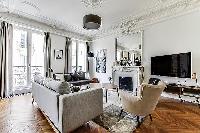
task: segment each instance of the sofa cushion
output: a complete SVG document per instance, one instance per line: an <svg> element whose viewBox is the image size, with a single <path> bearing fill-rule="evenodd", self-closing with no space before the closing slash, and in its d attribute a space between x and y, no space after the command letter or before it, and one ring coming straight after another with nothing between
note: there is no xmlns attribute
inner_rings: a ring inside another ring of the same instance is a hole
<svg viewBox="0 0 200 133"><path fill-rule="evenodd" d="M39 74L38 74L34 76L34 81L42 85L45 83L43 83L44 81L44 77Z"/></svg>
<svg viewBox="0 0 200 133"><path fill-rule="evenodd" d="M67 94L71 93L71 89L69 83L67 82L62 82L59 87L59 94L64 95L62 94Z"/></svg>
<svg viewBox="0 0 200 133"><path fill-rule="evenodd" d="M85 80L86 79L85 74L85 72L78 72L79 78L81 80Z"/></svg>
<svg viewBox="0 0 200 133"><path fill-rule="evenodd" d="M73 80L74 81L78 81L79 80L79 76L78 73L74 72L76 73L74 73L71 75Z"/></svg>
<svg viewBox="0 0 200 133"><path fill-rule="evenodd" d="M44 78L43 85L47 87L49 86L47 86L48 82L49 82L53 80L52 78Z"/></svg>
<svg viewBox="0 0 200 133"><path fill-rule="evenodd" d="M69 94L71 91L69 84L66 82L57 81L53 80L50 80L50 81L46 83L46 86L50 89L62 95L65 94Z"/></svg>
<svg viewBox="0 0 200 133"><path fill-rule="evenodd" d="M67 82L72 81L72 77L71 74L64 74L64 80Z"/></svg>

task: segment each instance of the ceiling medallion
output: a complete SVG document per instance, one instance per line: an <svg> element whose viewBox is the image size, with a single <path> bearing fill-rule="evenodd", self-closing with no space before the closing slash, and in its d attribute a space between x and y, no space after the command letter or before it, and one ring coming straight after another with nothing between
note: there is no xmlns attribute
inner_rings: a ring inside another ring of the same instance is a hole
<svg viewBox="0 0 200 133"><path fill-rule="evenodd" d="M103 0L81 0L82 3L87 7L94 7L92 8L100 6L102 4Z"/></svg>
<svg viewBox="0 0 200 133"><path fill-rule="evenodd" d="M25 0L21 2L23 4L31 7L38 11L40 11L40 9L38 5L38 4L35 3L39 3L34 0Z"/></svg>

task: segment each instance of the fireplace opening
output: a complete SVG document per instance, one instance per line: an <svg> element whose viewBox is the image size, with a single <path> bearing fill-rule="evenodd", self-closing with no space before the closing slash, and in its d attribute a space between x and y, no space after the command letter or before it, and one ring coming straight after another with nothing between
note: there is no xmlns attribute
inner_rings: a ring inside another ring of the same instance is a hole
<svg viewBox="0 0 200 133"><path fill-rule="evenodd" d="M119 77L119 89L125 90L128 91L133 91L133 81L132 77Z"/></svg>

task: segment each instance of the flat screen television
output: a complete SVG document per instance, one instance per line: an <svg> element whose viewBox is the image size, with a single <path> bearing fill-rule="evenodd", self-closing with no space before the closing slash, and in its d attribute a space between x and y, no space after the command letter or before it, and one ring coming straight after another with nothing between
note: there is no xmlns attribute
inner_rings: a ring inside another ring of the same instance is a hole
<svg viewBox="0 0 200 133"><path fill-rule="evenodd" d="M187 78L191 78L191 52L187 52L189 53L184 53L168 55L161 56L151 57L151 75L167 76L172 77Z"/></svg>

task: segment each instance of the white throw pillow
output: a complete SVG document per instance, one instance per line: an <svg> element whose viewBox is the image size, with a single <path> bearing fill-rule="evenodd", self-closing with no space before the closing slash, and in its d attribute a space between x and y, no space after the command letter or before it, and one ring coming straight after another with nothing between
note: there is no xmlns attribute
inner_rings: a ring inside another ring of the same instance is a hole
<svg viewBox="0 0 200 133"><path fill-rule="evenodd" d="M44 86L49 87L47 86L48 82L54 80L51 78L45 78L43 82Z"/></svg>
<svg viewBox="0 0 200 133"><path fill-rule="evenodd" d="M39 74L38 74L34 76L34 81L38 83L43 85L44 79L44 77Z"/></svg>
<svg viewBox="0 0 200 133"><path fill-rule="evenodd" d="M51 89L55 91L56 92L60 92L58 91L60 84L61 86L61 82L59 81L53 80L49 80L51 81L46 82L46 86Z"/></svg>
<svg viewBox="0 0 200 133"><path fill-rule="evenodd" d="M46 85L47 87L62 95L65 94L69 94L71 91L69 83L65 82L58 81L54 80L51 80L47 82Z"/></svg>

